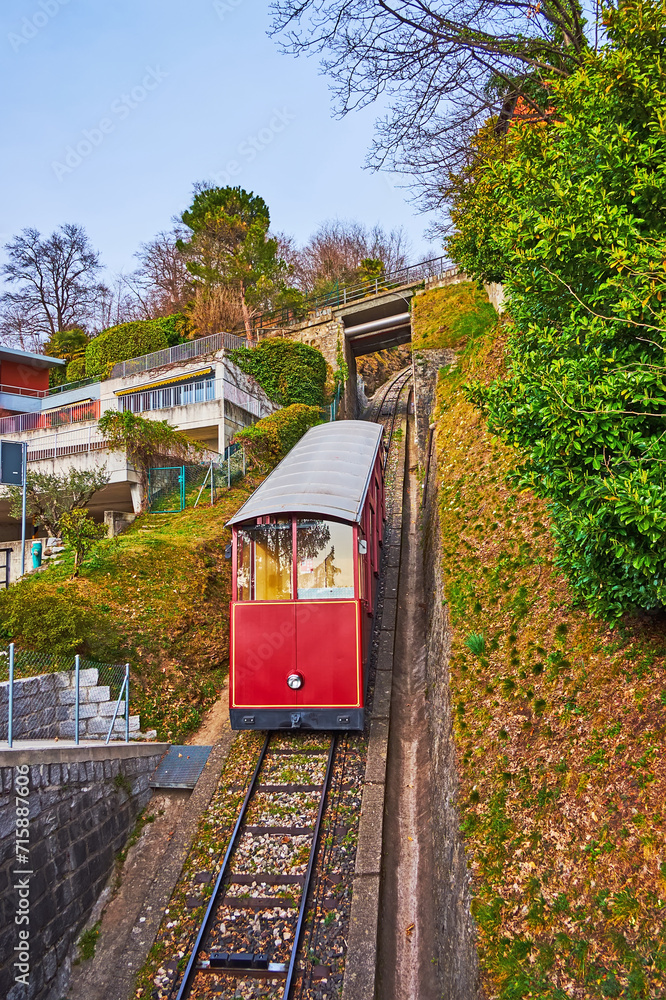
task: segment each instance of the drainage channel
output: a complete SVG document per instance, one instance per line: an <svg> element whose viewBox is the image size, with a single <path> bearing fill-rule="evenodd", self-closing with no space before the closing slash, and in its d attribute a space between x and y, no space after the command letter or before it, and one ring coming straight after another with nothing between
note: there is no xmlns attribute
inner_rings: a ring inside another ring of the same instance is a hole
<svg viewBox="0 0 666 1000"><path fill-rule="evenodd" d="M410 413L407 426L402 532L402 544L393 668L393 687L391 707L382 867L383 875L379 937L378 1000L439 1000L435 938L436 912L432 881L431 807L432 795L425 696L425 657L426 607L423 586L422 558L418 530L418 483L415 473L417 458L414 417Z"/></svg>

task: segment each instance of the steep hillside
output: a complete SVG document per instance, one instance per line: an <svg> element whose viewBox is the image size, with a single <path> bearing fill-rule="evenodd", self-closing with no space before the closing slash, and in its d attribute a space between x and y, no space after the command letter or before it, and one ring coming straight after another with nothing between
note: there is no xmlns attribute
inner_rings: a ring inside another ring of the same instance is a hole
<svg viewBox="0 0 666 1000"><path fill-rule="evenodd" d="M666 630L663 616L622 621L612 626L592 617L574 598L558 568L546 506L527 491L517 492L510 481L516 455L487 432L481 413L468 402L462 385L472 377L486 382L504 370L502 326L469 342L455 365L440 371L436 433L444 590L452 632L450 679L463 834L473 877L473 914L476 920L483 985L489 998L656 997L666 996L666 856L664 849L666 766L662 751L666 725ZM444 663L439 683L446 683Z"/></svg>
<svg viewBox="0 0 666 1000"><path fill-rule="evenodd" d="M5 641L12 639L25 648L79 652L102 662L131 662L132 710L140 713L142 729L156 728L160 739L177 742L199 724L203 710L214 701L226 674L228 653L228 603L230 598L231 564L224 555L232 533L223 526L260 481L249 476L210 508L210 504L176 514L143 515L121 536L103 542L84 564L81 577L71 580L72 556L0 594L0 627Z"/></svg>

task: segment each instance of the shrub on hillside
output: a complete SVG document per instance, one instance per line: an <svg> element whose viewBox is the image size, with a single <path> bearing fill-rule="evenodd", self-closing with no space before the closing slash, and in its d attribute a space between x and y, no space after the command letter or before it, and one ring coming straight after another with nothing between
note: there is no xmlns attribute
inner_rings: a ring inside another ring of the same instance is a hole
<svg viewBox="0 0 666 1000"><path fill-rule="evenodd" d="M71 382L83 379L86 375L86 361L85 356L80 356L71 361L67 367L66 372L66 381Z"/></svg>
<svg viewBox="0 0 666 1000"><path fill-rule="evenodd" d="M66 588L62 588L62 593L34 585L33 580L15 585L0 593L0 641L7 643L14 640L20 647L62 655L67 655L83 649L87 638L95 634L97 622L92 609L72 599Z"/></svg>
<svg viewBox="0 0 666 1000"><path fill-rule="evenodd" d="M100 375L108 375L112 367L115 363L167 348L169 346L167 336L156 320L124 323L104 331L91 341L85 351L85 376Z"/></svg>
<svg viewBox="0 0 666 1000"><path fill-rule="evenodd" d="M300 404L294 404L276 412L234 435L236 440L244 445L250 465L263 468L274 466L297 442L311 427L321 422L321 415L319 407Z"/></svg>
<svg viewBox="0 0 666 1000"><path fill-rule="evenodd" d="M327 365L322 353L313 347L282 338L268 338L263 340L252 350L241 349L230 352L231 358L240 369L254 378L272 401L282 405L303 404L320 408L325 403L325 388L327 376Z"/></svg>

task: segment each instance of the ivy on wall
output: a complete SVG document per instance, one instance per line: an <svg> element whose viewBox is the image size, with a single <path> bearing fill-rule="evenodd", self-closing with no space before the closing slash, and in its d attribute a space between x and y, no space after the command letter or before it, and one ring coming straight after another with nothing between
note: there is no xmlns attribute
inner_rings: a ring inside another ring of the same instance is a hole
<svg viewBox="0 0 666 1000"><path fill-rule="evenodd" d="M327 365L322 353L313 347L289 340L278 338L263 339L252 351L241 349L229 352L231 359L241 370L255 379L273 402L286 406L301 404L311 407L321 407L325 402Z"/></svg>

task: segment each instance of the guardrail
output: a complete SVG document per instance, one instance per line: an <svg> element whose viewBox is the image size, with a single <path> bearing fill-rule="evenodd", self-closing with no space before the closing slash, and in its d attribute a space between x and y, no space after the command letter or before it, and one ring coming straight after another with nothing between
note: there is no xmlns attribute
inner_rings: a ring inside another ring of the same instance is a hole
<svg viewBox="0 0 666 1000"><path fill-rule="evenodd" d="M39 411L20 414L0 418L0 435L20 433L26 431L42 429L50 429L86 420L98 420L100 413L100 400L95 400L82 403L75 404L52 411Z"/></svg>
<svg viewBox="0 0 666 1000"><path fill-rule="evenodd" d="M437 278L454 277L458 272L458 267L452 265L446 257L438 257L426 261L396 269L392 272L351 285L337 283L334 289L323 295L311 295L306 297L301 305L295 308L285 307L267 312L253 318L252 323L253 330L257 330L286 325L305 319L308 313L343 306L355 301L403 286Z"/></svg>
<svg viewBox="0 0 666 1000"><path fill-rule="evenodd" d="M111 371L111 377L125 377L131 375L138 374L151 369L165 366L224 349L230 350L248 347L248 343L245 338L233 334L222 332L142 356L117 363Z"/></svg>
<svg viewBox="0 0 666 1000"><path fill-rule="evenodd" d="M88 427L76 430L60 431L30 441L27 456L27 462L42 461L90 451L108 448L108 443L94 423Z"/></svg>

